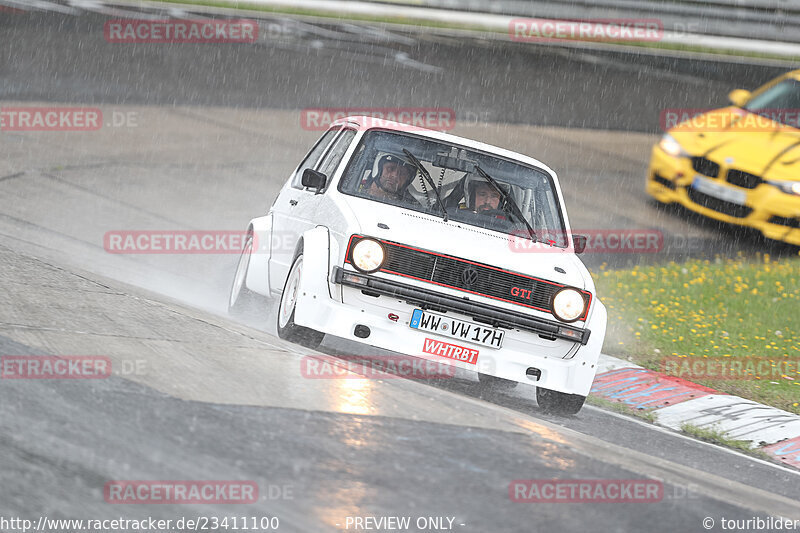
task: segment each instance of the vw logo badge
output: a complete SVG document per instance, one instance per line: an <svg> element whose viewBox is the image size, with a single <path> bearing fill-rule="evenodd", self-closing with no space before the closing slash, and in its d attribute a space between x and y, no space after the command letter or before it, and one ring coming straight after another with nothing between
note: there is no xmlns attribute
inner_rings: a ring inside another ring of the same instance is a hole
<svg viewBox="0 0 800 533"><path fill-rule="evenodd" d="M733 157L729 157L725 159L725 163L729 165L733 163L734 162L734 158Z"/></svg>
<svg viewBox="0 0 800 533"><path fill-rule="evenodd" d="M475 269L470 267L464 270L462 274L462 280L463 284L467 287L471 287L477 282L478 278L478 273Z"/></svg>

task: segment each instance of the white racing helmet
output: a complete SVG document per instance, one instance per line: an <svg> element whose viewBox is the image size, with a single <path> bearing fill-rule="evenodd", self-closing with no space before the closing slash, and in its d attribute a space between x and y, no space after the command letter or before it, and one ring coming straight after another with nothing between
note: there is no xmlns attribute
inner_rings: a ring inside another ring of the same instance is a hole
<svg viewBox="0 0 800 533"><path fill-rule="evenodd" d="M464 179L464 199L466 203L466 207L470 210L475 210L475 192L477 187L484 184L494 190L490 182L477 173L468 173ZM519 187L515 186L496 180L503 192L513 198L524 212L522 201L524 195L522 191ZM501 196L500 207L505 202Z"/></svg>

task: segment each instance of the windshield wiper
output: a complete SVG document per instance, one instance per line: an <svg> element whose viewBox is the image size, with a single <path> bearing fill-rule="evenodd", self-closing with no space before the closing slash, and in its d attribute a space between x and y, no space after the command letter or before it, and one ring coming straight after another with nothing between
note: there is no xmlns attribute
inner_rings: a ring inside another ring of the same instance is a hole
<svg viewBox="0 0 800 533"><path fill-rule="evenodd" d="M536 234L532 227L522 213L515 200L509 194L505 193L498 183L477 164L475 164L475 168L478 173L495 188L504 200L504 207L511 211L514 216L519 218L525 225L533 242L537 242Z"/></svg>
<svg viewBox="0 0 800 533"><path fill-rule="evenodd" d="M436 196L439 206L443 213L443 219L446 223L448 220L448 214L442 199L434 181L422 164L411 152L406 149L402 149L405 154L416 167L420 173L428 182L431 186Z"/></svg>

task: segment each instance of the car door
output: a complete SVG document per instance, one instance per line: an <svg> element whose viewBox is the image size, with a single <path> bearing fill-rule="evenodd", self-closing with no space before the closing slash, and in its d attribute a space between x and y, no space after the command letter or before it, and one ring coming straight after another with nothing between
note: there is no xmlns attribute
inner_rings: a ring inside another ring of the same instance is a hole
<svg viewBox="0 0 800 533"><path fill-rule="evenodd" d="M308 199L308 194L303 189L301 182L303 171L308 168L316 169L318 165L341 130L343 126L334 126L324 133L307 154L291 176L279 194L271 209L273 217L269 266L270 287L281 289L287 275L293 259L295 248L300 236L307 225L304 221L306 213L301 214L301 201L305 207L304 200Z"/></svg>
<svg viewBox="0 0 800 533"><path fill-rule="evenodd" d="M335 207L328 201L326 194L332 179L343 159L344 155L356 134L354 129L346 128L341 131L330 145L314 169L327 176L326 186L319 194L315 189L303 188L298 196L298 202L293 212L295 224L299 231L298 239L302 233L319 225L327 225L334 218L334 214L329 211Z"/></svg>
<svg viewBox="0 0 800 533"><path fill-rule="evenodd" d="M294 214L301 233L318 225L326 225L328 214L325 207L329 204L325 195L333 177L343 159L344 155L356 134L356 130L349 128L344 128L330 145L314 169L325 175L327 179L325 188L318 194L316 190L304 188L299 196L297 205Z"/></svg>

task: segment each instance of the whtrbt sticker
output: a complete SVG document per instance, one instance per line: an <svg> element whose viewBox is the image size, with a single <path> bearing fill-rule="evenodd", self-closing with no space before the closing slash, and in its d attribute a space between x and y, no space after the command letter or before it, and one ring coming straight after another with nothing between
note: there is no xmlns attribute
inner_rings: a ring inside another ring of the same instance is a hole
<svg viewBox="0 0 800 533"><path fill-rule="evenodd" d="M476 364L479 353L479 350L460 346L428 338L424 340L423 352L429 354L444 357L472 364Z"/></svg>

